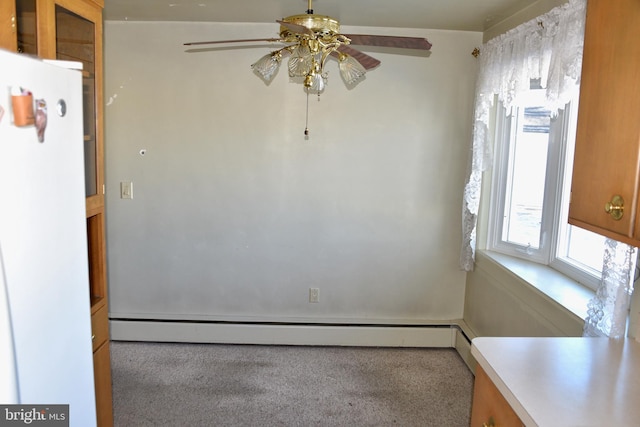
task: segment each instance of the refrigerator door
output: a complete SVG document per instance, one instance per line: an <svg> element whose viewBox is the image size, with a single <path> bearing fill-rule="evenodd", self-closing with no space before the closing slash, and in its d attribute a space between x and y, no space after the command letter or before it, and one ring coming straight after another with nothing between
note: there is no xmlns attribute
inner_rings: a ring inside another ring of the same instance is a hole
<svg viewBox="0 0 640 427"><path fill-rule="evenodd" d="M82 85L81 72L66 69L21 55L0 50L0 105L6 112L0 121L0 242L4 263L4 276L12 328L19 398L19 402L25 404L69 404L70 426L94 426L96 422L88 274L83 156ZM15 126L11 90L32 93L35 105L46 103L47 116L44 131L38 131L34 125Z"/></svg>
<svg viewBox="0 0 640 427"><path fill-rule="evenodd" d="M17 371L16 370L14 349L13 336L7 294L7 290L4 272L4 266L2 254L2 249L0 246L0 378L3 378L0 382L0 402L4 403L13 404L18 403Z"/></svg>

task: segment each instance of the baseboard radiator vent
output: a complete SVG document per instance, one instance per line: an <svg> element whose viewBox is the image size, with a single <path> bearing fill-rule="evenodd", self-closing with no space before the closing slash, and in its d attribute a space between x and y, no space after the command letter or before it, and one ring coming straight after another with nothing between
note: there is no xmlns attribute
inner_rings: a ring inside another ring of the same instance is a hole
<svg viewBox="0 0 640 427"><path fill-rule="evenodd" d="M363 346L398 347L455 347L466 362L465 353L470 353L470 335L462 320L444 324L412 325L384 324L321 324L238 322L224 322L127 319L110 319L111 340L118 341L178 342L234 344L283 345Z"/></svg>
<svg viewBox="0 0 640 427"><path fill-rule="evenodd" d="M434 347L455 347L455 341L461 339L470 340L457 323L425 325L370 324L270 323L248 322L223 322L123 319L110 319L111 339L117 341L189 342L206 343L289 345L379 346Z"/></svg>

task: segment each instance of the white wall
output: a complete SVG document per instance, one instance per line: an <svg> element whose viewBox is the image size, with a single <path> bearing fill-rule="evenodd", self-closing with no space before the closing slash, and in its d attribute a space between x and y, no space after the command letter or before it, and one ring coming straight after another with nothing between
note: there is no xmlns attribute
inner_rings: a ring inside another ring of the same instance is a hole
<svg viewBox="0 0 640 427"><path fill-rule="evenodd" d="M494 24L484 32L483 39L485 42L514 28L523 23L527 22L548 12L552 9L568 2L568 0L536 0L527 5L517 12L505 19Z"/></svg>
<svg viewBox="0 0 640 427"><path fill-rule="evenodd" d="M582 336L583 320L584 313L577 314L566 308L503 265L497 262L482 251L477 251L475 269L467 275L464 321L471 331L471 336ZM583 292L564 290L568 297L583 302L585 314L588 299ZM535 270L539 275L555 285L559 285L560 281L550 274L546 276Z"/></svg>
<svg viewBox="0 0 640 427"><path fill-rule="evenodd" d="M414 323L463 318L465 273L458 269L461 194L465 178L476 67L471 51L481 43L482 33L345 27L344 32L426 36L434 45L430 57L369 50L383 62L356 89L345 89L335 63L329 64L329 86L319 102L312 96L309 108L310 140L304 139L306 97L300 85L289 82L285 67L268 87L251 72L250 65L269 50L261 47L188 53L182 42L275 36L277 25L240 24L105 22L107 234L111 318L222 320L232 321ZM120 181L134 182L134 200L119 199ZM320 304L308 304L308 287L320 288Z"/></svg>

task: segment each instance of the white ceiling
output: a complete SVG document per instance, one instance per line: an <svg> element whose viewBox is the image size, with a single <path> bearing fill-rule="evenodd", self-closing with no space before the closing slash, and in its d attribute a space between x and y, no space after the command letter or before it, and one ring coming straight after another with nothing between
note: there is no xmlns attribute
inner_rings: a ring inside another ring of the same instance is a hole
<svg viewBox="0 0 640 427"><path fill-rule="evenodd" d="M314 14L327 15L339 20L342 25L358 26L442 29L476 31L483 31L519 11L533 4L537 0L340 0L314 0L313 5ZM105 0L104 14L105 20L152 21L193 21L216 22L260 22L269 23L287 16L306 13L308 0Z"/></svg>

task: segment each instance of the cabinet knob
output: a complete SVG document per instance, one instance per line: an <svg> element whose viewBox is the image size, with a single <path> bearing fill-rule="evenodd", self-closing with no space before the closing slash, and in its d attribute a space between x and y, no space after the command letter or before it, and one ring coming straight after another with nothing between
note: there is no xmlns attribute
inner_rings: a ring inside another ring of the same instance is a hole
<svg viewBox="0 0 640 427"><path fill-rule="evenodd" d="M495 421L494 421L493 417L490 417L487 421L483 423L482 427L496 427Z"/></svg>
<svg viewBox="0 0 640 427"><path fill-rule="evenodd" d="M614 220L620 220L623 216L624 205L624 201L622 197L616 194L609 203L608 201L605 205L605 212L610 214Z"/></svg>

